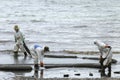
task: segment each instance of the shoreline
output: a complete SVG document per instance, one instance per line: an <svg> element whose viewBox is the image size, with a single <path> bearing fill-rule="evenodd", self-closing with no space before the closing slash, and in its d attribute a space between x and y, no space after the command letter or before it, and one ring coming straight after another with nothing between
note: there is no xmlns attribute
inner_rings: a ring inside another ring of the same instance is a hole
<svg viewBox="0 0 120 80"><path fill-rule="evenodd" d="M18 77L14 77L13 80L120 80L120 78L111 78L107 77L97 78L42 78L36 79L32 77L29 77L17 76Z"/></svg>
<svg viewBox="0 0 120 80"><path fill-rule="evenodd" d="M61 53L74 54L87 54L91 55L95 54L99 54L99 51L76 51L68 50L65 50L61 51L50 51L50 53ZM0 50L0 53L9 53L9 54L14 52L11 50ZM120 51L114 51L111 53L116 54L120 54ZM18 52L21 53L21 51Z"/></svg>

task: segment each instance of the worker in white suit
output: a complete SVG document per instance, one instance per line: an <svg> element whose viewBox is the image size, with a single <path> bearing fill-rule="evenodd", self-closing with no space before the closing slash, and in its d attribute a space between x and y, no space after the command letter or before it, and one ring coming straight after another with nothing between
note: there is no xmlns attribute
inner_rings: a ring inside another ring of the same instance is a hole
<svg viewBox="0 0 120 80"><path fill-rule="evenodd" d="M32 58L34 58L34 66L38 68L39 66L38 64L40 64L40 67L44 67L43 58L44 58L44 54L45 52L49 52L49 48L47 46L43 47L39 45L34 45L30 47L30 50L32 55ZM39 60L41 60L39 61ZM39 63L40 62L40 63Z"/></svg>
<svg viewBox="0 0 120 80"><path fill-rule="evenodd" d="M43 78L43 74L44 64L43 60L44 56L44 53L49 52L49 47L45 46L46 47L43 47L39 45L34 45L30 47L31 55L32 53L32 58L34 58L34 77L38 77L38 73L39 65L40 63L40 70L41 68L40 77ZM39 60L40 60L40 61L39 62Z"/></svg>
<svg viewBox="0 0 120 80"><path fill-rule="evenodd" d="M23 35L18 26L19 25L15 25L14 28L15 31L14 36L15 40L14 53L16 53L17 54L19 50L19 49L23 52L25 56L27 56L27 52L30 56L31 54L28 48L25 43L25 39Z"/></svg>
<svg viewBox="0 0 120 80"><path fill-rule="evenodd" d="M98 48L100 52L100 60L101 68L102 72L101 70L101 76L105 76L105 70L107 67L109 72L108 73L109 78L111 75L111 69L112 55L112 50L111 52L112 47L111 46L100 41L94 41L94 43Z"/></svg>

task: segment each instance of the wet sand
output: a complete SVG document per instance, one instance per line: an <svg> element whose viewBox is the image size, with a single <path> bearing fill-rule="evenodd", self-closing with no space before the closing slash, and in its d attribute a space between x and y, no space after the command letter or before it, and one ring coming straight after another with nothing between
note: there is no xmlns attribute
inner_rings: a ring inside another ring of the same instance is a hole
<svg viewBox="0 0 120 80"><path fill-rule="evenodd" d="M119 80L120 77L119 74L115 74L114 72L118 72L120 71L119 66L119 56L120 54L114 54L113 58L114 58L118 61L117 63L112 65L112 74L111 78L101 79L100 74L98 71L98 69L94 68L77 68L73 67L67 68L69 67L64 68L64 67L59 68L55 68L45 69L44 71L44 75L43 80ZM59 61L59 64L70 64L75 63L73 64L77 63L76 64L80 63L84 63L84 64L89 62L90 63L98 63L98 60L92 60L86 59L82 59L82 57L98 57L98 56L94 54L95 53L97 54L97 52L95 52L92 54L94 55L89 55L93 52L84 52L86 53L82 52L81 54L69 54L69 52L63 51L61 52L50 52L49 54L45 54L48 55L65 56L69 57L68 56L72 57L70 56L75 56L78 58L49 58L45 57L44 62L45 60L45 64L52 64L50 63L58 64ZM10 51L2 51L0 57L1 55L1 62L0 60L1 65L6 64L4 65L9 64L32 64L33 66L33 59L28 57L25 60L24 57L22 54L19 54L17 58L13 56L15 55ZM5 77L9 74L11 75L7 77L11 79L5 79L8 80L36 80L32 77L34 74L34 70L30 71L32 72L21 72L23 73L17 72L13 72L9 71L11 72L6 71L8 72L1 71L1 76L4 78L0 78L4 80ZM64 74L69 74L69 77L64 77ZM93 76L90 76L89 73L93 73ZM79 72L80 76L76 76L75 74L78 74ZM2 61L4 60L5 62ZM37 79L40 80L41 80L41 79ZM4 52L4 56L3 54ZM40 78L40 74L39 77ZM19 77L16 77L17 76Z"/></svg>
<svg viewBox="0 0 120 80"><path fill-rule="evenodd" d="M120 78L106 78L108 77L100 78L42 78L36 79L32 77L19 77L21 76L13 78L13 80L120 80Z"/></svg>

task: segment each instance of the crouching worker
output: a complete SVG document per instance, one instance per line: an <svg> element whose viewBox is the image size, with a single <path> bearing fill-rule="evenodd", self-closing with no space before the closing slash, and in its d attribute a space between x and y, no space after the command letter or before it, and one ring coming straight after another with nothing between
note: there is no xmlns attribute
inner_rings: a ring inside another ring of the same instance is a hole
<svg viewBox="0 0 120 80"><path fill-rule="evenodd" d="M14 36L15 40L14 53L16 53L17 54L19 50L20 49L24 54L26 58L27 54L27 52L30 56L31 54L28 48L25 43L24 39L25 39L22 34L20 30L19 29L18 25L15 25L14 28L15 31Z"/></svg>
<svg viewBox="0 0 120 80"><path fill-rule="evenodd" d="M32 45L30 49L31 51L32 56L34 59L34 67L35 69L39 69L39 65L38 64L40 64L40 68L41 67L44 67L43 59L44 57L44 53L49 52L49 47L45 46L44 48L38 45L33 45L33 47ZM40 63L39 63L39 61L37 60L40 60Z"/></svg>
<svg viewBox="0 0 120 80"><path fill-rule="evenodd" d="M105 71L106 68L108 68L108 72L107 76L110 77L111 77L111 69L112 55L112 50L111 52L112 47L107 44L104 43L100 41L95 41L94 43L98 48L100 52L100 57L101 71L101 77L104 76L106 76Z"/></svg>

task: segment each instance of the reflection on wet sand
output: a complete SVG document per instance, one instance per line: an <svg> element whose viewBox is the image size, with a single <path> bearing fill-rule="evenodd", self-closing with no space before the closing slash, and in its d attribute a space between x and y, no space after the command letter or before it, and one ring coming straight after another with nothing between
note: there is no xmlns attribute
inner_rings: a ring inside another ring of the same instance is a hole
<svg viewBox="0 0 120 80"><path fill-rule="evenodd" d="M34 67L34 76L35 80L38 80L40 78L38 77L43 78L44 72L44 70L39 68L35 66ZM40 72L40 76L39 75ZM39 72L39 70L40 70L40 71Z"/></svg>
<svg viewBox="0 0 120 80"><path fill-rule="evenodd" d="M20 64L20 63L24 64L26 61L27 57L25 56L24 55L23 59L19 60L19 58L18 54L14 54L13 58L14 60L15 65L16 64Z"/></svg>
<svg viewBox="0 0 120 80"><path fill-rule="evenodd" d="M44 70L41 69L40 76L40 78L43 78Z"/></svg>

